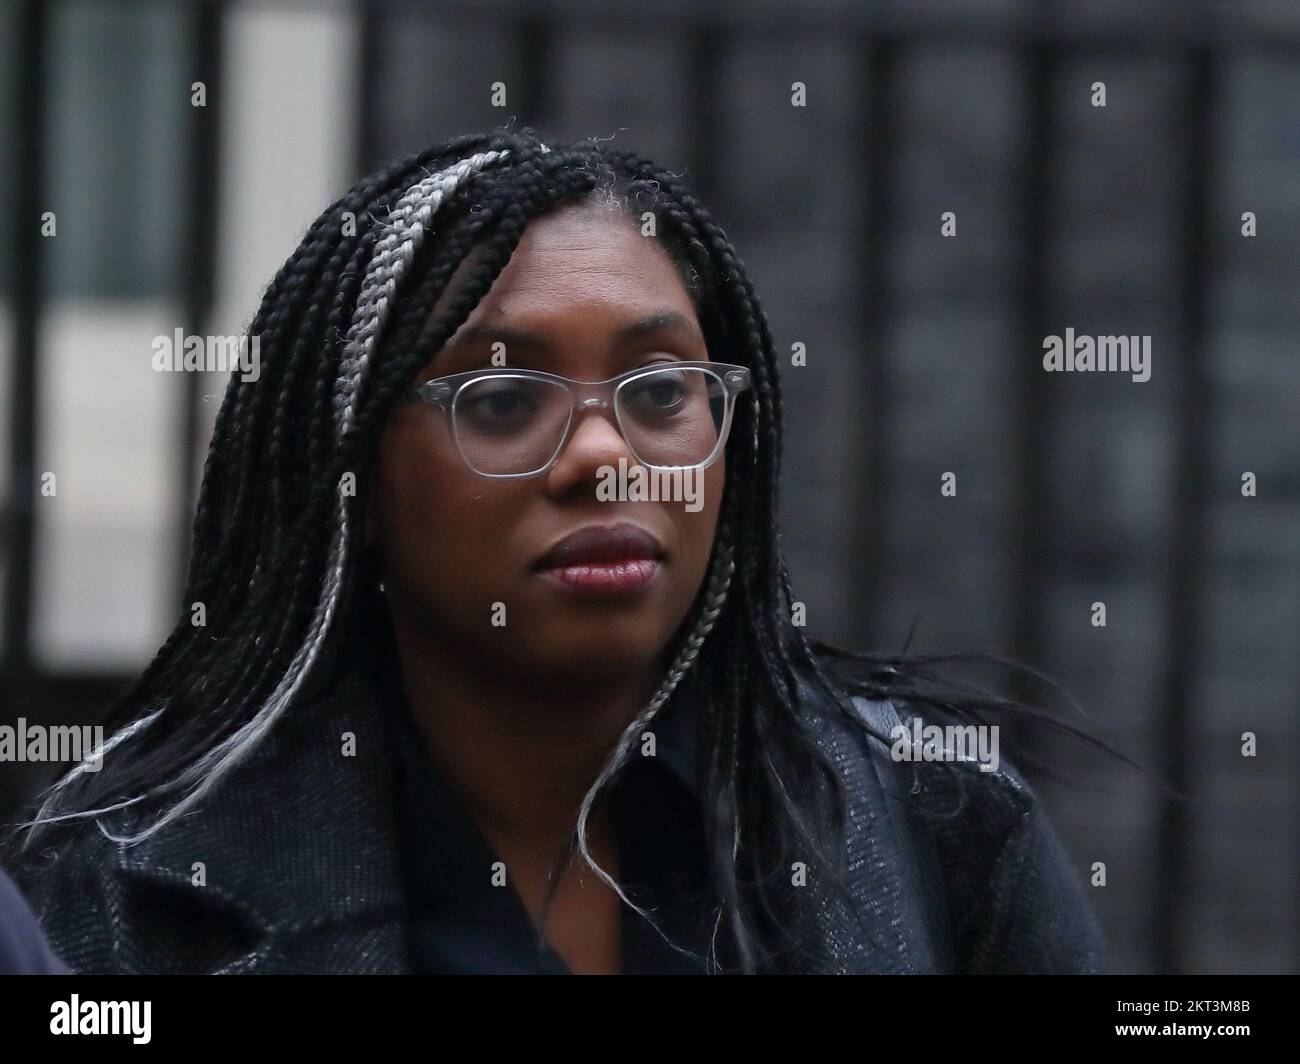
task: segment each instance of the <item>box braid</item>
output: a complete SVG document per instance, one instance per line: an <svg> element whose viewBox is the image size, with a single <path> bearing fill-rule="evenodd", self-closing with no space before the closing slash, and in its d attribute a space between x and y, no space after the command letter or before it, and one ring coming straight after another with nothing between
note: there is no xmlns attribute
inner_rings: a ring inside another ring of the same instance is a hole
<svg viewBox="0 0 1300 1064"><path fill-rule="evenodd" d="M561 204L604 198L637 219L648 209L699 313L711 356L749 366L754 386L750 403L739 406L727 451L727 483L709 568L695 605L669 649L668 668L644 710L625 728L586 796L547 884L540 935L565 863L580 857L632 908L660 928L593 859L585 836L591 813L647 728L692 669L698 685L705 774L703 822L719 899L716 930L727 927L728 962L741 972L794 969L800 919L787 879L792 861L802 860L823 875L853 911L844 875L842 781L814 741L801 708L795 666L804 665L847 717L865 728L841 697L850 690L878 697L922 695L955 712L1019 706L983 692L948 688L924 671L935 659L857 655L808 640L790 623L791 591L777 524L782 418L778 360L761 304L730 241L681 179L639 155L587 140L551 149L525 130L464 136L413 155L363 180L323 212L268 287L249 333L260 338L263 371L256 383L230 379L213 431L194 520L186 601L205 603L211 628L196 628L183 616L144 672L106 715L111 772L70 771L46 792L21 841L25 852L55 827L94 819L102 833L123 845L141 841L195 806L253 752L323 670L331 639L366 638L356 623L366 597L366 560L354 542L363 494L341 491L345 473L363 481L387 413L418 371L468 317L509 260L531 219ZM128 819L158 805L167 807L135 834L114 835L96 818L120 810ZM439 318L429 316L455 269L475 255L472 269Z"/></svg>
<svg viewBox="0 0 1300 1064"><path fill-rule="evenodd" d="M104 724L114 731L105 753L138 735L142 741L141 755L124 761L114 788L121 794L139 786L146 793L95 808L95 782L76 770L54 784L29 827L95 816L141 802L157 790L162 761L183 757L191 741L226 751L233 736L260 737L251 729L240 732L223 713L266 696L268 677L284 672L284 649L304 614L303 600L322 550L314 531L325 496L318 481L337 448L325 418L329 408L326 387L338 372L337 313L330 314L331 329L324 328L326 307L337 312L357 285L347 273L375 242L374 214L440 161L486 145L488 138L476 135L418 154L366 179L324 212L274 279L248 332L260 340L264 370L255 387L232 376L214 428L195 516L187 601L203 603L220 634L213 640L183 617L148 668L110 710ZM308 419L307 469L292 468L286 432L301 428L301 419L289 420L289 410ZM309 411L289 386L315 360L318 371ZM74 813L52 812L75 796L62 793L80 784L89 792ZM200 776L212 762L210 757L163 786L173 789ZM343 234L346 219L355 219L358 236L350 242ZM260 460L272 409L276 414L263 464ZM203 708L187 716L168 709L175 704ZM297 511L298 519L287 527L282 514ZM291 581L286 579L289 560L297 558ZM282 496L298 488L293 507ZM284 609L274 608L278 597L287 590ZM264 533L263 515L273 521ZM141 716L141 707L159 707Z"/></svg>

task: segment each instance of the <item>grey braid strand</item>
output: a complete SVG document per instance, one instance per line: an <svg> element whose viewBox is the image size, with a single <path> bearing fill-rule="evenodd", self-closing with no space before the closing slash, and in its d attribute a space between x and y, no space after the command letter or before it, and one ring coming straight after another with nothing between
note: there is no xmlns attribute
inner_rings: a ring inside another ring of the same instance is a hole
<svg viewBox="0 0 1300 1064"><path fill-rule="evenodd" d="M596 799L602 789L626 762L628 754L646 727L669 699L696 660L725 603L735 567L735 550L731 525L727 522L720 531L711 574L700 615L656 692L645 708L625 729L602 770L581 803L571 845L598 877L611 887L626 904L649 921L673 948L682 949L667 938L645 911L626 896L618 883L592 857L586 841L587 824Z"/></svg>
<svg viewBox="0 0 1300 1064"><path fill-rule="evenodd" d="M354 313L336 383L334 402L339 440L352 428L377 345L402 279L423 240L429 222L447 196L467 180L472 173L505 157L507 152L485 152L471 157L414 183L401 197L389 218L389 229L376 245ZM150 837L194 806L251 753L289 707L323 647L337 612L351 544L351 526L347 495L340 491L329 552L327 573L311 627L270 697L252 718L180 774L177 784L190 788L182 800L140 834L117 836L100 826L101 833L118 844L134 844Z"/></svg>

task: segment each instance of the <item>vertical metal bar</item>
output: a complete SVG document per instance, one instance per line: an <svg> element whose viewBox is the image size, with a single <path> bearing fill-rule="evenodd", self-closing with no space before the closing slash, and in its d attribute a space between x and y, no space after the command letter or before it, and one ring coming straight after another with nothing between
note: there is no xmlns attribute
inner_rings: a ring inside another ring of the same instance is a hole
<svg viewBox="0 0 1300 1064"><path fill-rule="evenodd" d="M382 145L381 131L379 127L380 109L376 106L380 89L379 77L385 13L381 0L358 0L358 56L356 149L355 160L358 179L370 173L382 161L378 158Z"/></svg>
<svg viewBox="0 0 1300 1064"><path fill-rule="evenodd" d="M179 260L184 283L182 314L189 331L200 334L208 327L214 295L217 230L216 223L223 52L222 27L224 4L221 0L203 0L191 14L190 41L191 82L200 81L206 86L205 107L190 107L185 163L186 215ZM176 597L179 602L187 585L194 509L198 484L196 457L202 381L199 374L179 373L180 411L176 430L181 438L175 450L177 494L174 518L178 583Z"/></svg>
<svg viewBox="0 0 1300 1064"><path fill-rule="evenodd" d="M855 608L851 621L863 646L875 648L885 636L881 619L886 598L886 516L893 511L889 500L891 455L889 425L893 400L886 347L886 329L893 314L893 286L890 271L890 255L897 196L896 167L899 137L898 73L900 64L900 45L893 39L877 36L864 50L868 57L864 134L859 141L858 172L868 175L859 236L858 290L863 292L858 318L864 363L859 379L863 390L862 409L870 413L849 427L849 454L862 456L865 485L849 502L851 527L862 548L851 557ZM902 650L901 646L889 645L881 650Z"/></svg>
<svg viewBox="0 0 1300 1064"><path fill-rule="evenodd" d="M1052 491L1049 469L1054 392L1047 374L1037 366L1033 353L1041 350L1043 337L1049 333L1047 318L1049 298L1048 255L1052 157L1057 145L1053 106L1054 74L1061 60L1059 49L1043 36L1034 38L1024 59L1022 80L1026 108L1019 195L1024 223L1017 268L1020 303L1016 328L1022 358L1013 413L1018 465L1015 489L1011 497L1013 539L1012 598L1014 605L1011 636L1014 658L1035 668L1044 668L1046 651L1043 635L1047 627L1044 590L1050 575L1046 564L1051 534L1049 501ZM1017 746L1029 753L1035 745L1034 735L1013 720L1011 727Z"/></svg>
<svg viewBox="0 0 1300 1064"><path fill-rule="evenodd" d="M1205 342L1210 244L1210 208L1214 199L1213 155L1215 142L1214 110L1218 96L1216 60L1210 48L1199 47L1188 55L1190 85L1183 112L1187 134L1183 209L1179 316L1184 328L1176 359L1166 360L1167 372L1181 373L1174 480L1176 505L1171 517L1165 592L1168 629L1156 735L1163 778L1175 793L1162 795L1157 846L1158 884L1152 916L1156 971L1177 973L1185 970L1188 948L1187 892L1190 884L1192 821L1187 801L1176 796L1189 793L1193 778L1188 741L1194 724L1193 705L1200 645L1200 615L1204 586L1207 508L1206 499L1209 460L1210 396Z"/></svg>
<svg viewBox="0 0 1300 1064"><path fill-rule="evenodd" d="M520 64L522 95L518 112L524 125L530 125L545 132L545 125L553 115L554 98L553 81L557 68L553 61L554 43L554 16L522 19L516 26L516 46Z"/></svg>
<svg viewBox="0 0 1300 1064"><path fill-rule="evenodd" d="M31 625L34 582L34 545L37 528L37 443L40 428L38 407L41 306L44 296L44 246L40 231L41 213L54 207L46 198L46 70L51 9L43 0L23 0L18 14L13 97L16 139L12 162L14 177L12 266L13 344L10 402L12 433L9 455L9 516L6 543L7 567L4 604L4 667L6 688L10 690L31 672Z"/></svg>
<svg viewBox="0 0 1300 1064"><path fill-rule="evenodd" d="M692 27L686 46L687 77L690 83L693 106L688 109L684 132L684 148L687 164L687 176L693 189L704 205L721 202L717 195L721 189L718 145L722 86L721 71L726 58L725 39L715 23L706 20Z"/></svg>

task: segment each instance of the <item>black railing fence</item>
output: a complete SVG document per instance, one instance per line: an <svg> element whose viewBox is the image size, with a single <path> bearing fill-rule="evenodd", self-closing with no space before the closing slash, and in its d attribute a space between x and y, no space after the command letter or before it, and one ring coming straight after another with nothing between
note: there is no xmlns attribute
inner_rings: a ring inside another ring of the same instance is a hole
<svg viewBox="0 0 1300 1064"><path fill-rule="evenodd" d="M177 325L202 333L216 300L222 125L235 120L225 89L246 74L229 32L232 11L339 12L355 44L354 177L433 140L510 121L575 136L609 131L688 174L751 263L781 341L808 340L814 369L788 372L787 547L825 634L864 647L897 648L916 614L925 614L918 645L954 650L975 639L1060 677L1183 801L1092 761L1102 794L1044 787L1083 875L1104 859L1114 879L1097 894L1122 969L1171 971L1295 969L1300 951L1294 899L1300 880L1300 798L1282 752L1253 778L1230 758L1201 754L1249 729L1277 749L1295 741L1300 689L1294 663L1300 596L1274 618L1255 609L1249 587L1296 583L1300 500L1295 433L1276 435L1300 396L1295 293L1300 142L1279 119L1300 113L1300 20L1271 5L1133 4L1100 13L1086 4L893 5L660 3L652 16L636 4L201 3L164 8L185 27L187 79L207 83L209 106L195 110L180 141L183 221L174 235ZM34 596L41 580L40 453L61 426L41 416L43 327L52 287L38 219L51 202L51 118L53 23L87 6L22 0L5 26L8 191L3 302L10 306L1 687L6 715L88 722L130 677L46 668L33 653ZM1154 333L1161 384L1103 391L1040 370L1043 337L1094 322L1099 333ZM177 375L171 525L178 600L207 417L195 375ZM1228 630L1283 626L1287 651L1252 659L1249 681L1215 652ZM1132 603L1140 666L1085 621L1090 602ZM1206 813L1228 794L1245 816L1267 795L1282 842L1253 833L1233 850L1234 817ZM1244 392L1236 366L1258 336L1290 352ZM960 520L940 508L939 475L956 467L973 502ZM1238 471L1260 467L1271 508L1236 509ZM1107 491L1144 462L1145 441L1159 473L1132 473L1131 512L1107 514ZM488 107L484 56L509 76L511 103L505 115ZM1275 102L1277 140L1251 143L1241 116ZM1238 234L1240 214L1272 196L1277 206L1253 244ZM0 799L10 811L39 778L6 765ZM1214 876L1255 856L1277 890ZM808 81L817 117L788 107L794 80ZM959 215L957 243L938 235L941 211ZM1086 106L1093 81L1111 86L1106 110ZM1111 474L1075 477L1088 449ZM1241 689L1240 716L1205 708Z"/></svg>

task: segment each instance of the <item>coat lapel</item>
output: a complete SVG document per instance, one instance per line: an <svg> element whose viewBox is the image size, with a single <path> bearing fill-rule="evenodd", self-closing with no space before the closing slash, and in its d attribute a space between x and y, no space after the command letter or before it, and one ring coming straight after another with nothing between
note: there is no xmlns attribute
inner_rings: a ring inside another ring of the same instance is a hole
<svg viewBox="0 0 1300 1064"><path fill-rule="evenodd" d="M903 767L891 760L889 746L871 737L811 682L800 676L802 697L817 741L843 779L846 795L845 843L847 879L853 901L851 912L826 888L814 886L815 936L822 956L812 969L819 974L914 974L950 971L953 961L948 916L937 855L928 843L929 828L917 820L907 800L910 778L904 780ZM854 698L854 715L880 726L876 713L881 707Z"/></svg>
<svg viewBox="0 0 1300 1064"><path fill-rule="evenodd" d="M141 844L116 849L117 874L128 891L175 900L157 918L173 914L175 926L159 937L174 955L158 959L154 970L171 970L179 962L189 971L258 972L401 972L408 968L390 735L371 685L360 669L350 667L328 693L294 707L292 713L192 816L183 817ZM219 941L244 942L249 948L233 957L214 948ZM194 885L200 866L206 883Z"/></svg>

